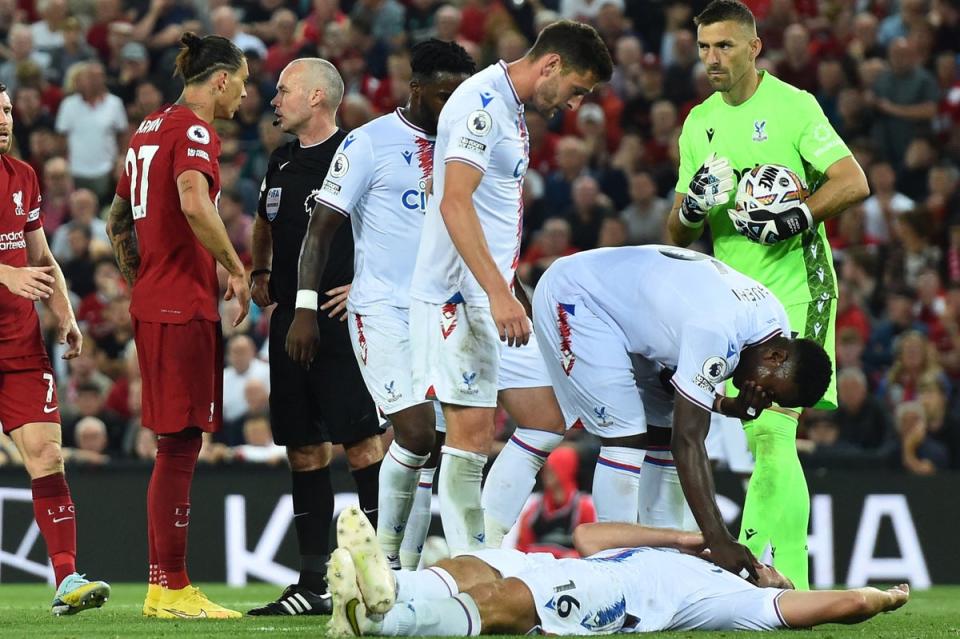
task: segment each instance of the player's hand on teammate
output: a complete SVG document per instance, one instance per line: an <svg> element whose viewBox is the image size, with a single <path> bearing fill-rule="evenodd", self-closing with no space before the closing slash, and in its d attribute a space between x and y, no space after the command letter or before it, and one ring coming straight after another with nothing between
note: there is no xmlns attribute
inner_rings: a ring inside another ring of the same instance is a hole
<svg viewBox="0 0 960 639"><path fill-rule="evenodd" d="M72 313L66 320L62 322L58 328L58 343L68 345L66 352L62 355L62 359L67 360L73 359L77 357L81 354L82 346L82 335L75 318Z"/></svg>
<svg viewBox="0 0 960 639"><path fill-rule="evenodd" d="M731 538L725 538L715 542L709 543L709 560L718 566L732 573L743 577L752 583L756 583L758 576L758 567L759 563L749 549Z"/></svg>
<svg viewBox="0 0 960 639"><path fill-rule="evenodd" d="M270 271L265 271L251 277L251 295L253 302L262 308L266 308L275 302L271 298L269 290L270 278Z"/></svg>
<svg viewBox="0 0 960 639"><path fill-rule="evenodd" d="M760 414L764 410L772 405L772 399L766 391L759 385L752 381L747 381L743 385L738 396L733 398L734 414L727 416L736 417L745 421L755 420Z"/></svg>
<svg viewBox="0 0 960 639"><path fill-rule="evenodd" d="M34 301L49 298L53 293L54 277L51 273L55 270L53 266L19 267L11 267L0 270L0 281L12 294Z"/></svg>
<svg viewBox="0 0 960 639"><path fill-rule="evenodd" d="M285 344L287 355L305 369L309 368L319 348L319 330L317 324L316 311L299 307L295 312L294 318L288 331Z"/></svg>
<svg viewBox="0 0 960 639"><path fill-rule="evenodd" d="M249 311L249 306L251 298L251 293L247 282L245 273L229 275L226 286L226 291L223 299L227 301L235 298L240 307L237 317L233 320L233 326L236 327L245 319Z"/></svg>
<svg viewBox="0 0 960 639"><path fill-rule="evenodd" d="M736 187L736 182L733 170L728 160L711 153L692 178L680 208L680 219L685 226L693 228L700 227L711 209L727 203Z"/></svg>
<svg viewBox="0 0 960 639"><path fill-rule="evenodd" d="M320 310L326 311L329 309L328 317L333 318L338 318L342 321L346 321L348 314L346 308L347 299L352 284L348 284L327 290L325 293L329 298L325 303L320 306Z"/></svg>
<svg viewBox="0 0 960 639"><path fill-rule="evenodd" d="M523 306L509 290L504 288L505 293L490 297L490 311L498 330L501 341L506 342L508 346L520 346L528 343L531 330L531 325Z"/></svg>
<svg viewBox="0 0 960 639"><path fill-rule="evenodd" d="M813 226L813 217L809 208L805 203L801 203L796 206L785 211L777 213L761 208L743 210L739 207L733 207L727 211L738 232L754 242L766 245L771 245L799 234Z"/></svg>

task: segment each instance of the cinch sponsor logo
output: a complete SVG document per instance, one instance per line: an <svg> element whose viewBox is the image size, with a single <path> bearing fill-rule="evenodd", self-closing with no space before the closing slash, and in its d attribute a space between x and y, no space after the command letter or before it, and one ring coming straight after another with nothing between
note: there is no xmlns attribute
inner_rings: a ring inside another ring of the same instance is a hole
<svg viewBox="0 0 960 639"><path fill-rule="evenodd" d="M402 204L406 209L413 210L418 210L425 214L427 199L426 184L425 180L421 180L417 189L410 189L403 192L401 196Z"/></svg>
<svg viewBox="0 0 960 639"><path fill-rule="evenodd" d="M24 249L26 248L26 244L23 230L22 230L5 233L0 233L0 251L4 251Z"/></svg>

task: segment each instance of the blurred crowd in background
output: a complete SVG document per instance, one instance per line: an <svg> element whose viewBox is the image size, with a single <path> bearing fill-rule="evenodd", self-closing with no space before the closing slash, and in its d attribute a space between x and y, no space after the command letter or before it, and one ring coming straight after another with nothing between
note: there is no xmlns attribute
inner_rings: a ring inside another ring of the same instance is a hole
<svg viewBox="0 0 960 639"><path fill-rule="evenodd" d="M409 46L430 37L460 42L482 67L493 62L521 58L541 28L562 17L589 22L599 30L615 57L615 75L576 110L548 119L528 109L531 161L524 185L525 223L520 276L531 288L555 258L595 247L665 242L666 219L674 196L679 129L688 111L712 92L699 56L693 17L704 5L700 0L295 0L0 0L0 77L14 102L15 153L35 167L43 188L43 226L69 283L84 336L83 355L68 363L60 360L49 314L41 313L58 375L64 438L70 463L100 464L123 459L151 459L157 447L151 432L140 427L140 381L129 311L129 291L114 264L103 222L130 134L144 116L177 98L181 87L171 76L179 38L185 30L228 37L246 52L251 73L247 96L234 121L215 123L222 141L220 214L241 256L249 260L252 222L268 155L286 139L273 124L271 101L280 70L298 56L322 56L337 65L347 86L338 121L348 131L405 103L409 92ZM868 175L872 196L828 224L841 289L837 328L840 410L806 413L798 442L806 465L885 468L926 475L960 465L960 349L960 0L749 0L764 44L759 66L815 96ZM237 329L224 321L227 359L224 406L227 428L204 446L203 460L285 464L284 450L272 444L268 408L269 378L265 344L270 310L256 308ZM18 462L12 444L0 435L0 464ZM224 302L223 317L233 320L237 309Z"/></svg>

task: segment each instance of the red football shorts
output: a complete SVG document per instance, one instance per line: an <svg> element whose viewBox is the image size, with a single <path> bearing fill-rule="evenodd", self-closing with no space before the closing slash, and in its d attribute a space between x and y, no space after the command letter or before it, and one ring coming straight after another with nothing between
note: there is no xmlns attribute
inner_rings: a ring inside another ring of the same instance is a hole
<svg viewBox="0 0 960 639"><path fill-rule="evenodd" d="M222 426L223 367L223 346L219 323L198 319L182 324L170 324L140 321L134 319L134 334L142 380L142 424L158 434L173 434L192 426L207 432L217 432Z"/></svg>
<svg viewBox="0 0 960 639"><path fill-rule="evenodd" d="M34 356L0 359L0 421L4 433L9 433L25 424L34 423L60 423L56 383L50 361L46 355L34 355Z"/></svg>

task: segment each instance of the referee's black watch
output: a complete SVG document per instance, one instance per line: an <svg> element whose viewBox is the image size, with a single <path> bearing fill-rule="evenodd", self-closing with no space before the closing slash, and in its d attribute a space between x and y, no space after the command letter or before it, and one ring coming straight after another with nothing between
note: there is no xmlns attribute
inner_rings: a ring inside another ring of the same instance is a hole
<svg viewBox="0 0 960 639"><path fill-rule="evenodd" d="M250 275L251 283L257 276L267 274L268 276L271 272L271 269L267 268L263 268L261 269L257 269L252 271Z"/></svg>

